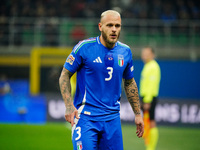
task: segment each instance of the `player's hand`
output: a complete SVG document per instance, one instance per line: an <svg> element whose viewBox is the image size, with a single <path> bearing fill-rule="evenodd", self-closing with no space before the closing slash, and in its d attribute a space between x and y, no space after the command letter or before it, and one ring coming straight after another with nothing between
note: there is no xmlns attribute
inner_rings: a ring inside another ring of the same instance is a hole
<svg viewBox="0 0 200 150"><path fill-rule="evenodd" d="M135 117L136 131L137 129L136 133L139 138L143 136L144 130L144 124L143 119L141 115L136 115Z"/></svg>
<svg viewBox="0 0 200 150"><path fill-rule="evenodd" d="M144 111L149 111L151 107L151 103L144 103L143 106Z"/></svg>
<svg viewBox="0 0 200 150"><path fill-rule="evenodd" d="M67 107L66 110L65 114L65 118L67 122L71 123L71 127L72 126L75 124L74 119L75 116L78 120L80 117L79 118L78 113L77 109L73 106L75 105L71 105Z"/></svg>

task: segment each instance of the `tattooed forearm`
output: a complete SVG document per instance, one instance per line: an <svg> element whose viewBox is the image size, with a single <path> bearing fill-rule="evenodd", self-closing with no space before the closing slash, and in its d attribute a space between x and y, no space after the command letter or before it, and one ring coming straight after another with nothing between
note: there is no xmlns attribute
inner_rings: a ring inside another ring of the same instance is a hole
<svg viewBox="0 0 200 150"><path fill-rule="evenodd" d="M66 69L64 67L61 73L61 75L59 79L60 90L66 107L66 113L70 113L74 111L73 102L71 95L71 88L70 79L73 74L74 73L72 73Z"/></svg>
<svg viewBox="0 0 200 150"><path fill-rule="evenodd" d="M135 115L139 115L140 113L140 104L139 100L138 89L135 81L133 77L132 79L126 80L124 80L124 86L126 95L129 102L135 114Z"/></svg>

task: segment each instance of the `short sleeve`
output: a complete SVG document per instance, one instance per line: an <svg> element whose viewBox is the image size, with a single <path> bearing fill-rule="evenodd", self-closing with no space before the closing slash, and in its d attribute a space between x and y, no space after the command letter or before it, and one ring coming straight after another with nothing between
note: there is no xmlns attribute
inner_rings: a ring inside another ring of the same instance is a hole
<svg viewBox="0 0 200 150"><path fill-rule="evenodd" d="M133 74L134 68L133 63L131 50L130 49L128 56L128 62L123 74L123 78L126 79L131 79L135 76Z"/></svg>
<svg viewBox="0 0 200 150"><path fill-rule="evenodd" d="M64 65L64 69L65 68L71 72L74 73L76 72L82 63L82 59L83 59L81 55L81 48L79 49L77 49L77 44L73 49L69 56L68 56Z"/></svg>

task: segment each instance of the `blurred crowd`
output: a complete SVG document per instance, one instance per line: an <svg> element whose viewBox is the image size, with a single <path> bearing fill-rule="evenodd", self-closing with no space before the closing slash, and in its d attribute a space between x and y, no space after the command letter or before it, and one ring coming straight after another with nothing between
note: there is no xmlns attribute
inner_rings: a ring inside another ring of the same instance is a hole
<svg viewBox="0 0 200 150"><path fill-rule="evenodd" d="M199 19L200 15L199 2L194 0L125 0L121 1L124 2L123 6L126 6L122 9L124 10L122 13L124 17L138 18L141 19L160 19L164 21L167 20L187 19Z"/></svg>
<svg viewBox="0 0 200 150"><path fill-rule="evenodd" d="M186 20L190 21L193 20L195 21L200 19L200 1L194 0L0 0L0 46L15 45L45 45L51 46L66 45L74 45L78 40L83 39L87 36L86 26L91 29L87 29L96 36L94 31L87 25L81 26L83 25L75 23L73 24L58 23L61 18L83 18L100 18L101 13L106 10L111 9L117 10L122 14L122 18L141 19L157 19L164 23L169 23L173 24L177 20ZM175 30L175 32L188 34L187 26L180 24L177 30L177 27L173 27L171 31ZM16 19L15 17L26 17L25 19L21 18ZM49 17L45 19L49 21L46 21L45 22L43 17ZM198 28L199 32L199 28L195 27L195 34ZM156 31L160 30L155 25ZM162 33L164 32L164 28L162 28ZM137 31L137 27L135 24L135 28ZM129 30L128 26L126 29Z"/></svg>
<svg viewBox="0 0 200 150"><path fill-rule="evenodd" d="M11 17L15 16L20 17L59 17L82 18L86 18L99 17L102 11L109 9L116 9L121 12L123 18L131 18L154 19L170 20L185 19L192 19L196 20L200 18L200 1L194 0L58 0L0 0L0 17Z"/></svg>

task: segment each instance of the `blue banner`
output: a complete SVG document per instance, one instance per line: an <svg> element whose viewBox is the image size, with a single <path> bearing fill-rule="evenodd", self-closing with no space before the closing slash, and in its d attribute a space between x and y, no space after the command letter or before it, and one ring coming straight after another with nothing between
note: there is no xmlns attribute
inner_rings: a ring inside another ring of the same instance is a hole
<svg viewBox="0 0 200 150"><path fill-rule="evenodd" d="M17 95L13 94L8 94L0 96L0 122L5 123L45 123L46 121L46 101L45 97L41 95L39 96L33 96L18 94Z"/></svg>
<svg viewBox="0 0 200 150"><path fill-rule="evenodd" d="M161 77L160 88L159 97L167 98L186 99L196 99L200 100L200 94L199 90L200 80L200 61L195 61L197 62L178 60L180 61L172 60L158 60L158 64L160 65L161 71ZM144 64L141 60L134 60L134 68L135 68L134 72L134 76L139 88L140 79L140 75Z"/></svg>

